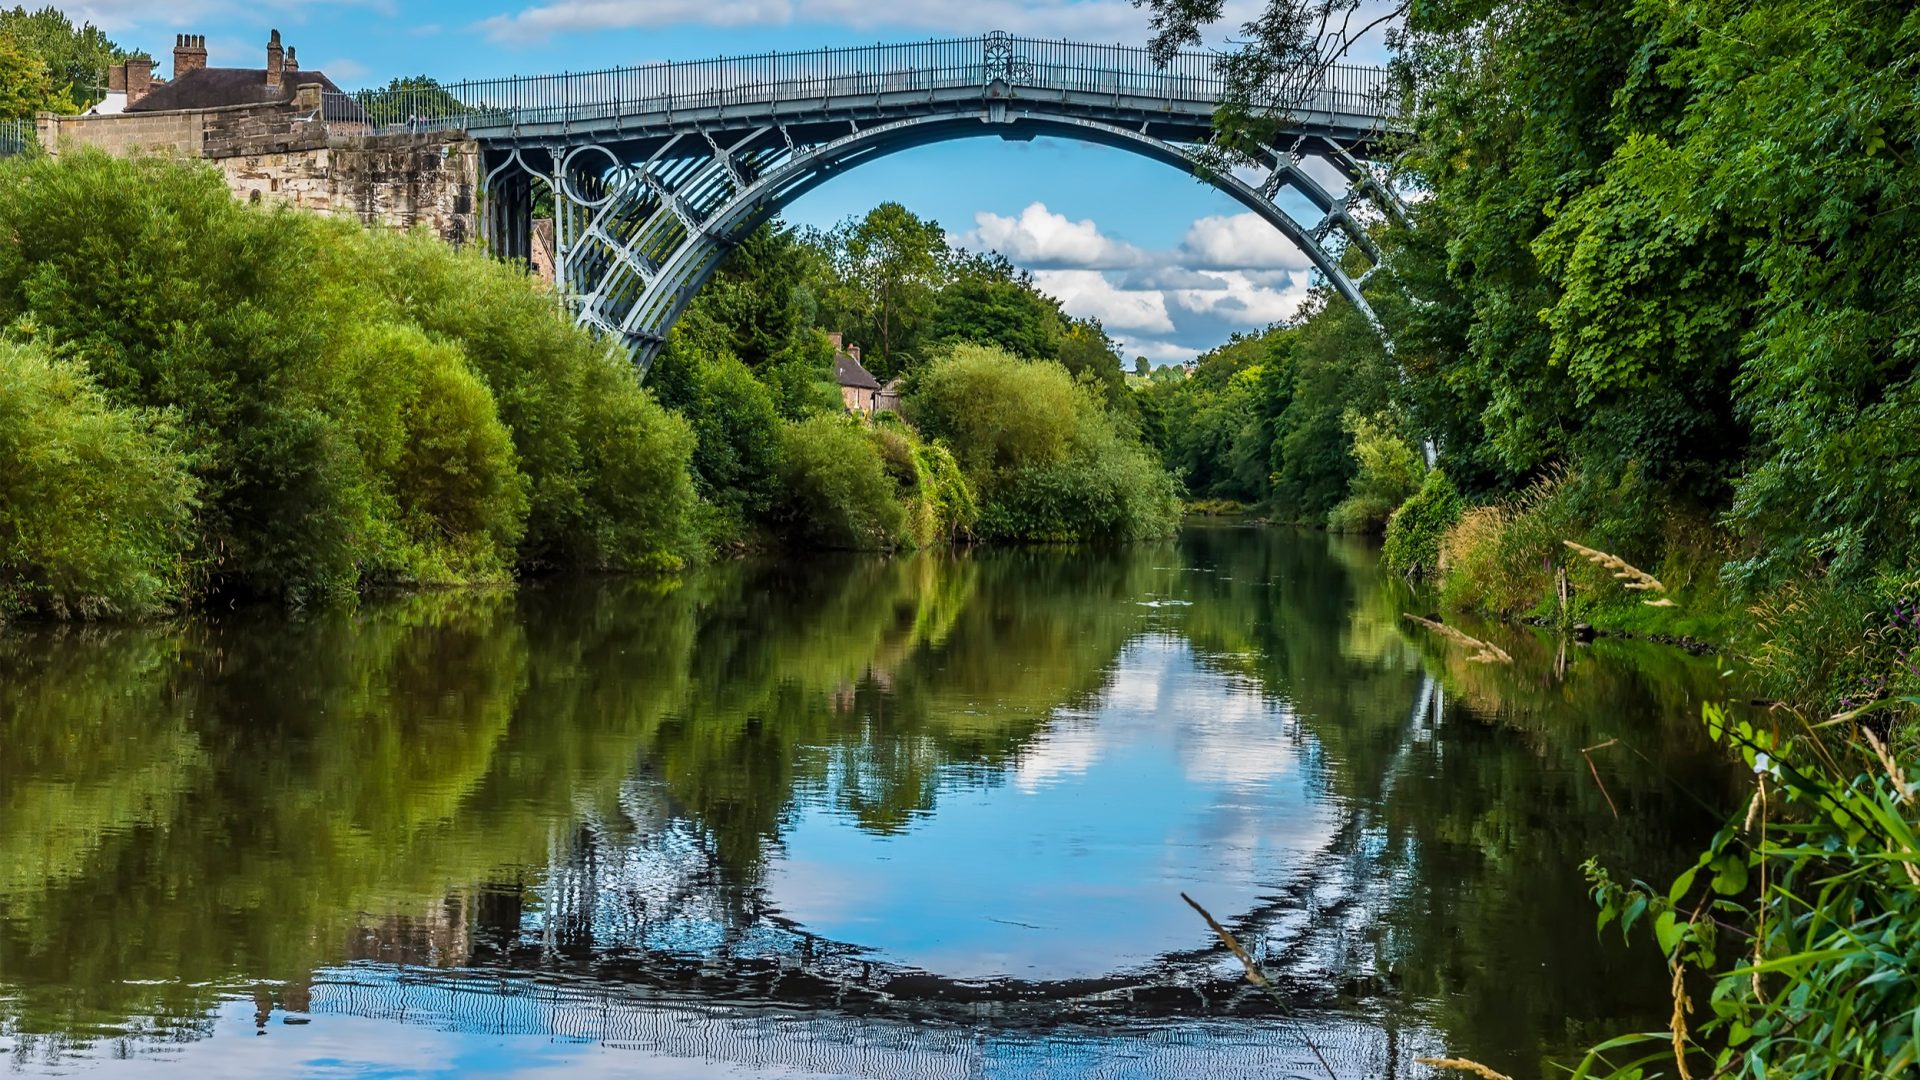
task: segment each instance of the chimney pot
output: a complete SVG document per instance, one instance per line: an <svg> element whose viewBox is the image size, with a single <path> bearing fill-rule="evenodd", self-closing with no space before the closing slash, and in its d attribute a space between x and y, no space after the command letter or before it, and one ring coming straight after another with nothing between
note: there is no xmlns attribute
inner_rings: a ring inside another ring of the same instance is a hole
<svg viewBox="0 0 1920 1080"><path fill-rule="evenodd" d="M203 35L182 34L177 36L173 57L173 67L172 77L175 81L192 72L203 69L207 66L207 56Z"/></svg>

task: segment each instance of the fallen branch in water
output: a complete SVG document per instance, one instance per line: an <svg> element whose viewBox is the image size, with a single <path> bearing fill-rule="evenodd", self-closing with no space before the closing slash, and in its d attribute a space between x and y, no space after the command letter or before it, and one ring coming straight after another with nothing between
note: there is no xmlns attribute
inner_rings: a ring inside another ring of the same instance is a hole
<svg viewBox="0 0 1920 1080"><path fill-rule="evenodd" d="M1445 624L1408 613L1405 618L1429 629L1446 638L1476 651L1468 660L1475 662L1488 663L1495 662L1512 664L1512 657L1503 650L1493 644L1473 637Z"/></svg>
<svg viewBox="0 0 1920 1080"><path fill-rule="evenodd" d="M1489 1067L1467 1059L1449 1058L1416 1058L1414 1063L1441 1069L1469 1072L1488 1080L1511 1080L1513 1079Z"/></svg>

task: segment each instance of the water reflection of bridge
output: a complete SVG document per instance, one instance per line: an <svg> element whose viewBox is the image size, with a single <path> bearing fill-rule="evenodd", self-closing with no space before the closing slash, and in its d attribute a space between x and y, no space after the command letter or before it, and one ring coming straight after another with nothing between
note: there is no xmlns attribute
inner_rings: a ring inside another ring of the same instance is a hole
<svg viewBox="0 0 1920 1080"><path fill-rule="evenodd" d="M539 1036L685 1059L863 1077L1023 1075L1324 1075L1307 1040L1343 1075L1396 1076L1439 1042L1400 1002L1380 926L1398 878L1391 865L1406 857L1363 813L1355 813L1294 882L1231 921L1235 932L1258 952L1290 1003L1286 1011L1247 984L1224 948L1202 947L1161 956L1146 966L1097 978L960 980L892 964L784 921L757 896L725 885L701 850L702 840L658 801L658 786L636 776L623 788L618 824L587 814L577 832L555 840L555 857L542 880L454 898L424 917L368 928L352 955L378 961L320 972L296 1003L318 1013L417 1023L466 1035ZM1427 679L1400 732L1401 757L1432 735L1442 713L1439 686Z"/></svg>
<svg viewBox="0 0 1920 1080"><path fill-rule="evenodd" d="M1350 1015L1303 1014L1286 1023L1224 1019L1183 1023L1058 1021L1044 1028L983 1024L1000 1010L981 1009L975 1021L911 1011L897 1013L793 1008L762 1003L676 997L637 987L471 970L438 973L376 965L326 971L310 992L313 1012L401 1022L472 1035L540 1037L642 1052L651 1056L740 1066L757 1070L876 1078L1093 1075L1159 1077L1277 1077L1325 1075L1295 1025L1310 1025L1315 1046L1341 1076L1393 1077L1410 1073L1412 1057L1434 1052L1439 1040L1423 1030L1405 1031L1386 1020L1361 1021Z"/></svg>

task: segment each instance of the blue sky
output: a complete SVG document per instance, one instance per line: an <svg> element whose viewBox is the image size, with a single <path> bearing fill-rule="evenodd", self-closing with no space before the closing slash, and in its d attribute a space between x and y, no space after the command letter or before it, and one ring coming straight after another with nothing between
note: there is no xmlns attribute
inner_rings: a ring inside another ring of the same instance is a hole
<svg viewBox="0 0 1920 1080"><path fill-rule="evenodd" d="M1027 269L1074 314L1098 316L1131 355L1173 362L1292 314L1308 285L1306 259L1227 197L1170 168L1115 150L1046 139L1017 144L988 138L942 144L901 153L836 178L788 207L787 220L824 227L889 199L940 222L960 244L999 250ZM306 69L320 69L349 90L416 73L443 79L528 74L779 50L982 34L988 30L1099 42L1145 43L1148 16L1125 0L393 0L247 0L94 0L57 5L106 29L122 45L147 49L167 69L176 32L204 34L213 66L261 66L269 29L279 29ZM1228 0L1229 26L1252 14L1251 0ZM1368 43L1360 60L1379 59L1378 43Z"/></svg>

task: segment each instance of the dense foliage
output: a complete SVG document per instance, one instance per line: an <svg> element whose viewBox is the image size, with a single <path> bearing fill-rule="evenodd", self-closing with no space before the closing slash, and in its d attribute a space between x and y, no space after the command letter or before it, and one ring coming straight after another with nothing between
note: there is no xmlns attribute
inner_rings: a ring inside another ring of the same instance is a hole
<svg viewBox="0 0 1920 1080"><path fill-rule="evenodd" d="M978 530L986 538L1061 541L1140 538L1168 534L1179 517L1174 483L1145 449L1122 432L1094 388L1080 384L1058 363L1024 360L992 346L957 346L916 375L908 400L908 415L917 425L952 448L961 467L981 494L982 510Z"/></svg>
<svg viewBox="0 0 1920 1080"><path fill-rule="evenodd" d="M1454 608L1729 637L1790 723L1716 722L1761 773L1764 795L1702 860L1717 888L1700 889L1690 873L1666 895L1600 878L1599 896L1624 925L1645 912L1674 973L1675 1016L1665 1049L1633 1062L1629 1041L1611 1045L1588 1067L1627 1076L1691 1072L1724 1076L1884 1075L1914 1068L1916 949L1905 931L1920 884L1905 763L1920 749L1920 671L1913 662L1910 583L1920 575L1920 362L1912 324L1920 293L1909 252L1920 226L1920 113L1913 108L1920 11L1862 0L1477 2L1391 5L1405 20L1393 36L1410 125L1399 160L1414 199L1410 227L1382 229L1387 271L1373 286L1396 346L1386 409L1403 432L1437 447L1440 473L1463 500L1454 519L1453 495L1435 487L1398 512L1389 541L1400 565L1443 569L1441 599ZM1312 14L1356 10L1355 0L1267 0L1229 68L1242 74L1309 71L1320 56ZM1188 40L1222 9L1203 0L1150 0L1164 41ZM1167 435L1223 477L1240 458L1199 419ZM1227 151L1259 133L1263 102L1247 92L1222 113ZM1691 1031L1683 970L1713 973L1712 1022ZM1244 475L1212 490L1258 498ZM1353 409L1374 415L1373 389L1359 387ZM1712 940L1719 923L1752 941ZM1657 594L1623 592L1621 577Z"/></svg>
<svg viewBox="0 0 1920 1080"><path fill-rule="evenodd" d="M172 454L149 471L189 470L193 484L159 483L151 499L129 499L120 528L142 536L171 536L192 512L184 562L155 587L150 568L124 563L125 580L88 586L123 611L214 589L303 601L378 583L503 578L517 566L665 567L680 563L688 549L690 434L642 392L626 364L554 316L550 302L510 269L419 237L384 236L290 211L263 212L237 204L214 173L152 161L126 162L85 154L0 165L0 324L85 387L64 394L83 413L96 396L127 431L131 462ZM71 569L42 564L28 589L54 598ZM15 505L16 524L46 509Z"/></svg>
<svg viewBox="0 0 1920 1080"><path fill-rule="evenodd" d="M1278 520L1325 526L1334 510L1351 497L1359 468L1355 455L1355 427L1349 413L1371 418L1389 407L1395 375L1379 339L1357 312L1322 289L1294 322L1255 336L1241 336L1197 359L1189 376L1164 368L1140 392L1144 422L1169 468L1182 478L1191 496L1263 505ZM1346 522L1357 531L1376 530L1393 507L1376 506Z"/></svg>
<svg viewBox="0 0 1920 1080"><path fill-rule="evenodd" d="M902 548L966 538L1011 541L1124 539L1165 534L1173 522L1172 481L1138 442L1138 406L1125 384L1118 355L1097 323L1070 319L1004 259L949 249L939 226L889 203L828 232L796 233L777 224L759 229L735 249L684 315L648 377L661 402L684 412L695 429L694 480L710 506L705 539L716 548L769 540L799 546ZM882 377L893 375L908 391L910 424L892 413L851 421L834 381L829 329L866 348L861 361Z"/></svg>
<svg viewBox="0 0 1920 1080"><path fill-rule="evenodd" d="M78 364L52 359L43 348L0 340L0 460L9 464L0 474L0 617L23 610L62 615L146 614L174 601L184 586L184 561L197 487L167 428L143 410L114 407Z"/></svg>
<svg viewBox="0 0 1920 1080"><path fill-rule="evenodd" d="M31 118L35 112L78 113L103 100L108 67L126 59L129 54L89 21L77 26L65 15L51 6L32 11L18 5L12 9L0 8L0 121Z"/></svg>

